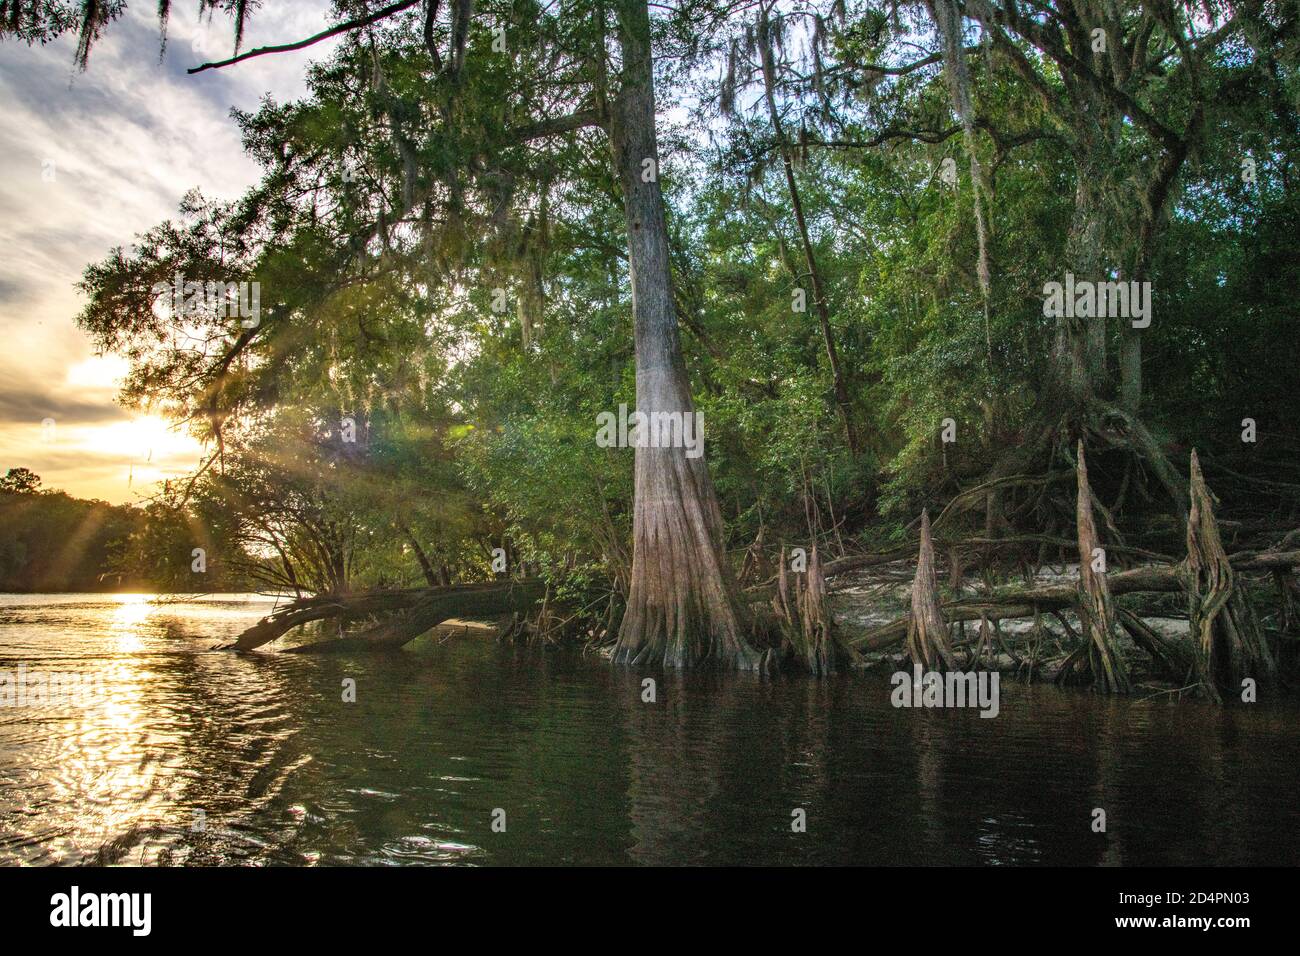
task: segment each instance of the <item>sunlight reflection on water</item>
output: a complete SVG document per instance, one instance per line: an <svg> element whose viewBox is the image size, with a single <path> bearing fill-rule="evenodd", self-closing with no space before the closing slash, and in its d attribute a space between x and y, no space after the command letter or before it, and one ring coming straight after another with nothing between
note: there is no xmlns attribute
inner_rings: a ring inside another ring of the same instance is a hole
<svg viewBox="0 0 1300 956"><path fill-rule="evenodd" d="M0 707L0 863L530 863L1294 863L1300 846L1300 809L1294 799L1300 756L1294 706L1279 705L1218 711L1196 704L1102 700L1091 695L1005 681L1001 715L989 721L968 712L895 711L884 674L764 680L745 675L660 675L659 703L640 703L640 675L612 668L597 657L499 646L478 632L382 656L238 655L212 650L271 609L267 599L246 595L158 601L147 595L0 595L0 669L94 672L107 694L89 706ZM807 809L808 833L790 833L791 808ZM1109 833L1090 832L1094 806L1107 808ZM342 703L342 679L357 681L357 703ZM508 814L506 833L489 829L496 807Z"/></svg>

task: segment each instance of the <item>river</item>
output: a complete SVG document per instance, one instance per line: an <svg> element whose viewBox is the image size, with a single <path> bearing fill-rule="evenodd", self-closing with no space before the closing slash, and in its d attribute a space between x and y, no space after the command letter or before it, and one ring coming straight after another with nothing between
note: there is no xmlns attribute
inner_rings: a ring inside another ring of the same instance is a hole
<svg viewBox="0 0 1300 956"><path fill-rule="evenodd" d="M159 602L142 595L0 595L0 671L83 673L100 680L94 698L0 707L0 863L7 864L1049 864L1294 864L1300 857L1300 709L1292 702L1214 707L1159 698L1106 700L1085 692L1003 680L998 716L984 720L976 710L895 709L885 671L828 678L656 674L655 702L643 702L643 675L614 668L597 655L498 645L480 630L427 639L393 655L233 654L212 649L270 610L269 599L246 595ZM1094 832L1095 808L1105 810L1105 833Z"/></svg>

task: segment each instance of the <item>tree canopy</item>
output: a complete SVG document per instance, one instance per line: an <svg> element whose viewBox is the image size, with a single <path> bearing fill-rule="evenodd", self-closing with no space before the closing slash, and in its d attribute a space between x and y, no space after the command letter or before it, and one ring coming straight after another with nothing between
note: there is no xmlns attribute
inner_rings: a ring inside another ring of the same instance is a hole
<svg viewBox="0 0 1300 956"><path fill-rule="evenodd" d="M211 455L174 505L222 512L231 540L278 568L265 583L333 592L418 573L431 584L490 578L498 547L516 570L538 571L583 608L620 608L644 587L663 591L635 627L673 630L662 609L718 600L671 576L643 582L675 524L637 525L665 494L708 543L671 552L724 592L768 575L774 548L906 539L925 505L971 534L1070 536L1076 442L1086 442L1093 491L1115 533L1159 551L1179 533L1154 515L1187 512L1186 450L1198 447L1234 521L1296 514L1299 209L1296 186L1297 9L1276 0L925 0L760 0L653 5L633 1L425 0L384 6L340 1L325 32L345 38L335 53L309 67L307 96L234 116L263 179L232 204L188 195L178 214L85 270L82 326L98 348L132 360L123 398L162 407L208 441ZM665 386L661 408L702 413L708 468L594 442L598 414L649 400L652 375L680 356L682 380ZM4 3L5 32L32 43L77 30L81 66L124 3ZM1055 314L1048 304L1050 283L1125 296ZM240 69L242 27L254 4L204 1L231 18L235 57L196 68ZM235 313L222 288L256 282L259 314ZM691 626L727 630L716 607Z"/></svg>

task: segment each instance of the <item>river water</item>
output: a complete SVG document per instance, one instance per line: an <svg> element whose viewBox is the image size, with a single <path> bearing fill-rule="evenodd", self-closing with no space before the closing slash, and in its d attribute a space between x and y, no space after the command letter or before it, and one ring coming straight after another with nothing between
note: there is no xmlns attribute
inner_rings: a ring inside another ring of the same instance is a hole
<svg viewBox="0 0 1300 956"><path fill-rule="evenodd" d="M241 864L1293 864L1300 860L1300 709L1290 702L1219 709L1161 698L1108 701L1084 692L1003 680L999 716L985 720L974 710L895 709L886 672L827 678L658 674L655 703L643 702L642 675L614 668L598 656L498 645L478 631L422 641L394 655L233 654L212 649L270 610L267 599L241 595L165 604L139 595L0 595L0 672L75 672L99 677L102 694L91 700L0 707L0 863ZM1094 832L1094 809L1105 810L1106 832ZM345 702L345 681L355 681L355 702ZM799 809L807 830L794 832Z"/></svg>

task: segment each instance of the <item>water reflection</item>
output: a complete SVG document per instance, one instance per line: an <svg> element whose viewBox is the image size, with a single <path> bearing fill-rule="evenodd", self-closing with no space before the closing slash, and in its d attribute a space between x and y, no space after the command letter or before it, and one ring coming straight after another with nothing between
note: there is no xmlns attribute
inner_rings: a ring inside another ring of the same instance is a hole
<svg viewBox="0 0 1300 956"><path fill-rule="evenodd" d="M268 610L249 598L163 603L133 596L0 597L0 667L96 672L109 694L90 707L0 708L0 862L337 864L476 863L630 863L1097 864L1292 863L1298 848L1296 708L1279 704L1224 710L1162 701L1108 701L1083 693L1004 682L1000 717L982 720L975 711L895 710L886 674L764 680L748 675L656 675L656 702L642 701L642 675L610 667L596 657L503 647L472 634L386 656L233 655L210 650ZM1106 833L1091 829L1095 807L1107 810ZM343 679L356 681L356 703L342 701ZM806 833L791 829L794 810L806 811ZM505 811L505 833L491 830L493 810Z"/></svg>

